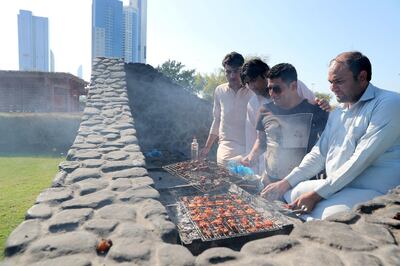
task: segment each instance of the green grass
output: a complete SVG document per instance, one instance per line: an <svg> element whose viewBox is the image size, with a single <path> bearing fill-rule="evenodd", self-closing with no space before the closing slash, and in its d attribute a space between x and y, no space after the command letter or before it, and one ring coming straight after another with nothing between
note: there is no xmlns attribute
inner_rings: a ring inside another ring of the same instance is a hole
<svg viewBox="0 0 400 266"><path fill-rule="evenodd" d="M34 204L36 198L43 189L50 187L52 181L55 175L58 171L58 164L65 158L57 157L21 157L1 156L0 159L0 261L4 256L4 249L6 240L9 235L24 219L26 211Z"/></svg>

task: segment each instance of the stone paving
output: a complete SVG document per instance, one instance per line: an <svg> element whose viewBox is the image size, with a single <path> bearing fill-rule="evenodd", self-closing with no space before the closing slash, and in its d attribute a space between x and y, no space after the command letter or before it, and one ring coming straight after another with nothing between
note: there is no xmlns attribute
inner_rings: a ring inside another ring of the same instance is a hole
<svg viewBox="0 0 400 266"><path fill-rule="evenodd" d="M13 231L7 240L5 252L6 258L0 264L5 265L189 265L342 265L400 265L400 186L384 196L354 207L353 211L330 216L327 220L296 224L290 235L279 235L248 242L238 251L220 247L209 249L195 257L185 247L176 244L177 232L175 225L169 221L165 207L158 200L160 196L147 172L144 159L137 141L134 120L130 111L125 79L124 62L117 59L98 58L94 64L87 104L78 133L65 162L61 163L59 173L55 176L52 187L45 190L38 196L35 204L26 212L26 220ZM111 239L113 244L106 254L96 253L96 246L102 238Z"/></svg>

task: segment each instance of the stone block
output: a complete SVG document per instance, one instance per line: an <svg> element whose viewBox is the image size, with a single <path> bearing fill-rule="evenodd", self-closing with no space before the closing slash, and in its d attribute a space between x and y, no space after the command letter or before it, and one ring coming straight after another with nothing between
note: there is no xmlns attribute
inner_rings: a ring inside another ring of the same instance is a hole
<svg viewBox="0 0 400 266"><path fill-rule="evenodd" d="M114 193L107 191L102 190L102 191L97 192L82 196L78 196L71 200L65 202L60 206L64 209L86 208L92 208L96 209L113 203L114 197Z"/></svg>
<svg viewBox="0 0 400 266"><path fill-rule="evenodd" d="M57 232L64 231L62 232L73 231L79 226L85 221L89 219L93 213L93 210L88 208L84 208L82 209L64 210L54 215L49 221L49 231L55 233L53 232Z"/></svg>
<svg viewBox="0 0 400 266"><path fill-rule="evenodd" d="M37 204L33 205L30 209L29 208L25 216L26 219L46 219L50 218L52 214L52 210L50 206L47 204L43 204Z"/></svg>
<svg viewBox="0 0 400 266"><path fill-rule="evenodd" d="M11 234L8 238L5 245L5 250L4 252L6 256L11 256L18 252L20 252L25 249L27 245L38 237L39 237L41 229L40 221L35 219L36 220L27 220L21 223Z"/></svg>
<svg viewBox="0 0 400 266"><path fill-rule="evenodd" d="M68 200L72 198L72 192L70 189L62 187L58 187L54 188L49 188L40 193L36 200L36 203L49 202L53 201L58 202L62 202Z"/></svg>

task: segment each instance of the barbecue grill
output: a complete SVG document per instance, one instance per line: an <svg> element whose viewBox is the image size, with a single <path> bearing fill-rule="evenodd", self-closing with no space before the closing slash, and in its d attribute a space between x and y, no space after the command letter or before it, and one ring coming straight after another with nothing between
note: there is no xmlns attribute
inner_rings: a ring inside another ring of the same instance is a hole
<svg viewBox="0 0 400 266"><path fill-rule="evenodd" d="M257 196L253 196L235 184L230 184L227 186L222 186L212 192L205 194L188 185L165 189L161 191L161 201L166 205L170 219L177 225L179 236L179 242L186 247L194 254L198 254L210 247L217 246L223 246L238 250L247 242L253 240L264 237L279 234L288 234L292 230L293 226L284 214L281 213L282 207L273 202L269 202Z"/></svg>
<svg viewBox="0 0 400 266"><path fill-rule="evenodd" d="M201 160L191 161L189 160L163 166L163 170L164 169L171 174L177 176L186 180L190 184L201 191L205 193L212 191L224 186L229 186L230 183L238 184L243 182L242 178L232 173L226 168L214 162L207 160Z"/></svg>

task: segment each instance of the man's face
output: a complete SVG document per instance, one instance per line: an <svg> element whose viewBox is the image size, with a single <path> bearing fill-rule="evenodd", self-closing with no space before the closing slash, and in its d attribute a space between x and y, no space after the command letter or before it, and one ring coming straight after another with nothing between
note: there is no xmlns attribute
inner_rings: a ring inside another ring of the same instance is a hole
<svg viewBox="0 0 400 266"><path fill-rule="evenodd" d="M331 84L330 90L335 94L336 98L339 103L355 103L360 97L364 90L362 88L359 79L355 80L353 74L350 70L344 63L340 63L333 61L329 69L328 76L328 80Z"/></svg>
<svg viewBox="0 0 400 266"><path fill-rule="evenodd" d="M241 68L239 67L234 67L227 65L226 64L224 68L226 77L230 86L236 86L239 84L241 84L240 74Z"/></svg>
<svg viewBox="0 0 400 266"><path fill-rule="evenodd" d="M274 78L272 79L268 78L268 88L271 98L276 105L282 108L290 108L293 97L293 85L294 87L296 82L289 83L289 85L280 78Z"/></svg>
<svg viewBox="0 0 400 266"><path fill-rule="evenodd" d="M265 91L267 90L267 79L264 77L259 76L255 79L251 80L248 82L246 84L250 90L252 90L255 94L260 95L265 95Z"/></svg>

